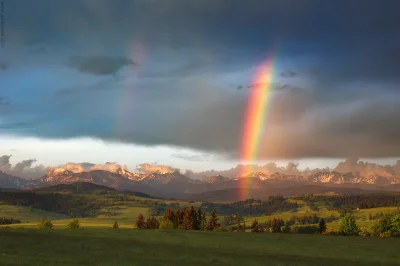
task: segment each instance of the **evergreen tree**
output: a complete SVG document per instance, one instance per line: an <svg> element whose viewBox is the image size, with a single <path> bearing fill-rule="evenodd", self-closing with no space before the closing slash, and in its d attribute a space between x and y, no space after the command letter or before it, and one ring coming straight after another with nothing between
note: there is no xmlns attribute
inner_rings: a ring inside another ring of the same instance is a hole
<svg viewBox="0 0 400 266"><path fill-rule="evenodd" d="M181 228L183 219L182 220L183 216L181 214L183 213L178 209L177 211L176 209L175 216L175 220L174 225L175 223L175 228Z"/></svg>
<svg viewBox="0 0 400 266"><path fill-rule="evenodd" d="M203 212L202 215L201 219L201 223L200 230L201 230L205 231L207 228L207 221L205 212Z"/></svg>
<svg viewBox="0 0 400 266"><path fill-rule="evenodd" d="M319 232L320 234L324 233L327 229L325 221L323 218L321 218L318 225L319 227Z"/></svg>
<svg viewBox="0 0 400 266"><path fill-rule="evenodd" d="M193 206L191 206L190 211L191 224L191 228L189 229L194 230L199 230L197 215L197 213Z"/></svg>
<svg viewBox="0 0 400 266"><path fill-rule="evenodd" d="M259 232L259 225L257 219L254 219L254 220L251 226L251 232Z"/></svg>
<svg viewBox="0 0 400 266"><path fill-rule="evenodd" d="M207 229L208 231L212 231L216 228L220 227L220 224L218 222L219 219L216 214L216 210L214 208L209 219L208 220Z"/></svg>
<svg viewBox="0 0 400 266"><path fill-rule="evenodd" d="M203 213L201 209L199 208L197 212L196 219L196 230L201 230L202 228L202 221Z"/></svg>
<svg viewBox="0 0 400 266"><path fill-rule="evenodd" d="M144 220L144 216L140 213L137 218L135 225L136 225L136 228L140 229L144 229L146 228L146 224Z"/></svg>
<svg viewBox="0 0 400 266"><path fill-rule="evenodd" d="M191 209L185 208L184 213L182 225L182 229L189 230L193 229L192 228L192 224L193 224L192 220L192 216Z"/></svg>
<svg viewBox="0 0 400 266"><path fill-rule="evenodd" d="M169 208L164 212L163 219L164 220L170 220L171 222L175 222L175 215L174 211L170 208Z"/></svg>
<svg viewBox="0 0 400 266"><path fill-rule="evenodd" d="M242 227L240 221L238 221L237 228L237 232L241 232L242 231Z"/></svg>

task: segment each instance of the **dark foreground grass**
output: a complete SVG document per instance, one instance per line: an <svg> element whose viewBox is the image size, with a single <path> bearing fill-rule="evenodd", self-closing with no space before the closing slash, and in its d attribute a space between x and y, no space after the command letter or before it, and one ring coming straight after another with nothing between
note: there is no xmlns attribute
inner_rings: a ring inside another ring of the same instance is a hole
<svg viewBox="0 0 400 266"><path fill-rule="evenodd" d="M50 232L32 229L0 229L0 265L153 265L188 265L192 266L201 265L338 265L400 265L400 239L389 238L385 239L374 238L307 235L275 234L233 233L191 232L177 230L173 231L114 229L80 228L82 229L61 229Z"/></svg>

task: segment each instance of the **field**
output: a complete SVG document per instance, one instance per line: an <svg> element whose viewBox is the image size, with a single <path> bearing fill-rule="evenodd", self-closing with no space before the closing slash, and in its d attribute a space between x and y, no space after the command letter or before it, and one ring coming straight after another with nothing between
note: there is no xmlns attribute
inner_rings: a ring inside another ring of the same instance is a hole
<svg viewBox="0 0 400 266"><path fill-rule="evenodd" d="M181 208L192 206L199 207L202 203L151 199L133 197L123 201L112 201L111 205L98 210L97 215L87 218L79 218L80 229L64 229L72 218L66 215L22 206L13 206L0 203L0 217L7 217L21 220L20 224L15 224L0 226L0 265L188 265L202 265L206 264L219 265L378 265L400 265L400 242L398 238L358 237L348 237L324 235L311 235L272 233L233 233L175 230L170 231L156 230L137 230L134 225L139 212L148 218L152 211L153 201ZM320 217L340 216L339 212L322 203L315 202L316 207L312 210L308 203L297 199L298 208L293 211L277 212L267 216L244 216L248 227L255 218L261 223L275 217L286 220L293 216L309 216L315 214ZM369 214L389 213L397 209L395 206L353 210L358 226L370 226ZM41 217L52 220L54 230L37 229L37 223ZM338 229L338 220L327 224L328 229ZM113 221L118 221L119 229L112 229ZM224 220L220 213L220 223Z"/></svg>
<svg viewBox="0 0 400 266"><path fill-rule="evenodd" d="M332 265L400 265L400 242L394 238L387 238L383 239L375 238L328 236L281 234L231 233L200 232L178 230L170 231L101 228L57 229L52 231L32 229L0 229L0 265L193 265L191 266L208 264L217 265Z"/></svg>

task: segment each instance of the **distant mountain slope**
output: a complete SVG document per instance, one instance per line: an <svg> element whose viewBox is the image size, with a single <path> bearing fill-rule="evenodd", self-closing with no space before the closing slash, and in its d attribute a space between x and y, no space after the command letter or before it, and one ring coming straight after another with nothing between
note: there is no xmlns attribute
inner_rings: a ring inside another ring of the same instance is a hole
<svg viewBox="0 0 400 266"><path fill-rule="evenodd" d="M145 184L127 178L121 175L122 174L113 173L103 170L96 170L85 172L75 173L62 168L58 168L49 172L42 177L31 182L30 185L34 187L40 187L59 184L65 184L77 182L87 182L109 187L120 190L129 190L133 191L140 192L150 195L159 195L159 193L149 186Z"/></svg>
<svg viewBox="0 0 400 266"><path fill-rule="evenodd" d="M116 192L116 189L105 186L95 184L87 182L73 182L75 183L65 184L58 184L50 186L34 189L34 191L39 192L44 192L55 193L59 192L64 193L85 194L96 192Z"/></svg>
<svg viewBox="0 0 400 266"><path fill-rule="evenodd" d="M28 184L28 180L5 173L1 171L0 172L0 188L4 188L19 189L23 188Z"/></svg>
<svg viewBox="0 0 400 266"><path fill-rule="evenodd" d="M320 194L325 193L332 192L336 194L348 194L367 193L371 193L375 191L364 190L357 188L335 187L331 187L312 185L305 185L296 187L282 188L273 187L262 189L252 189L245 192L252 198L259 199L267 199L271 196L297 196L307 194ZM190 194L184 195L183 199L189 200L212 201L234 201L239 199L239 195L243 194L243 188L233 188L224 190L208 191L203 193L195 194Z"/></svg>

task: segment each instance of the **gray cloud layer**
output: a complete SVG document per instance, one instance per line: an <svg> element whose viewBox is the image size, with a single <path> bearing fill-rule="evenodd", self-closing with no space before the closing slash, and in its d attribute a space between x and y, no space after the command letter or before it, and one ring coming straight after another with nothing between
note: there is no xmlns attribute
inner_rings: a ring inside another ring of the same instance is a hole
<svg viewBox="0 0 400 266"><path fill-rule="evenodd" d="M248 94L255 88L253 78L255 67L264 61L268 53L273 50L276 71L267 107L259 151L259 158L356 157L400 157L400 68L398 24L399 1L386 1L382 3L371 1L269 1L231 1L228 6L225 1L176 1L70 1L63 3L41 0L41 4L24 2L24 9L19 9L20 1L10 1L7 6L9 23L8 46L23 44L27 51L35 51L35 47L48 47L23 58L15 51L8 54L14 69L31 64L32 72L43 61L55 68L48 73L60 79L58 83L45 89L46 81L32 88L33 95L26 96L25 89L13 94L11 108L0 127L9 130L23 126L22 121L43 121L38 127L25 127L24 134L42 137L61 138L84 136L149 145L171 145L221 153L237 158L240 154ZM121 79L103 80L106 75L121 74Z"/></svg>

